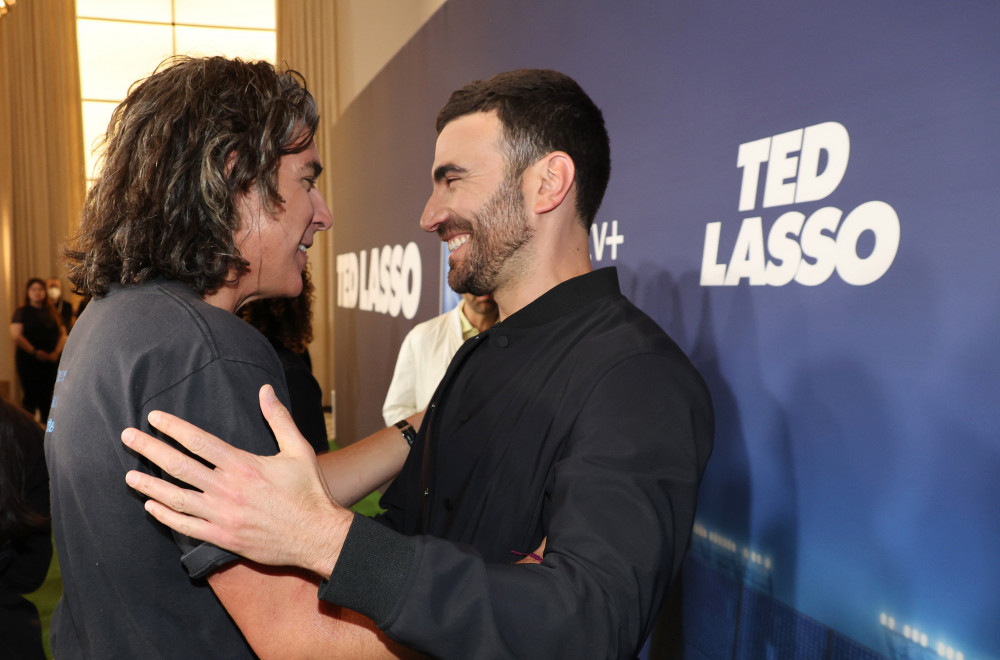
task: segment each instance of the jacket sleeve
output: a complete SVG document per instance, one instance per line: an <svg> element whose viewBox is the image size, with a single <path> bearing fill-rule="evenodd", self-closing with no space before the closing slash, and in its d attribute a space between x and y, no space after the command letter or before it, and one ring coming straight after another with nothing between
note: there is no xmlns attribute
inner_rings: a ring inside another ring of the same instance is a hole
<svg viewBox="0 0 1000 660"><path fill-rule="evenodd" d="M641 355L625 361L603 376L584 402L562 457L556 462L546 495L545 533L548 539L544 560L540 565L487 564L473 548L426 536L408 539L369 521L355 521L330 582L321 589L321 598L365 613L394 638L418 650L442 658L633 658L651 629L659 607L687 549L693 524L697 489L712 444L712 405L702 382L694 371L675 373L673 362L657 355Z"/></svg>

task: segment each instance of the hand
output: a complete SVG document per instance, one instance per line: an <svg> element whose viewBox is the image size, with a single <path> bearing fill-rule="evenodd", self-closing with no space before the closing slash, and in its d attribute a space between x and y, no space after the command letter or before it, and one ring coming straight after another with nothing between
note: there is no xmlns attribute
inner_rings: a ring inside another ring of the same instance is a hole
<svg viewBox="0 0 1000 660"><path fill-rule="evenodd" d="M126 474L127 484L151 498L144 507L157 520L184 535L202 539L262 564L298 566L329 577L354 515L333 502L319 472L314 451L298 431L288 411L279 402L268 384L260 389L260 407L279 444L279 454L267 458L242 451L175 416L157 410L149 414L149 423L216 467L211 468L143 432L131 427L122 432L122 442L179 480L188 483L201 491L189 490L136 470Z"/></svg>
<svg viewBox="0 0 1000 660"><path fill-rule="evenodd" d="M50 361L50 356L48 352L40 350L35 350L34 356L37 360L42 361Z"/></svg>

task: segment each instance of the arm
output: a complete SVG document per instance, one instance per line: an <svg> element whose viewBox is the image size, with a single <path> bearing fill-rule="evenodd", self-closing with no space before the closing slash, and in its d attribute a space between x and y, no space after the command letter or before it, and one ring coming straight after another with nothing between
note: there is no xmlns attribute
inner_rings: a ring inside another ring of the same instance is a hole
<svg viewBox="0 0 1000 660"><path fill-rule="evenodd" d="M590 657L596 653L613 657L634 653L646 634L686 549L693 520L697 487L711 443L711 404L698 376L675 377L660 360L640 357L633 368L607 375L582 405L566 455L556 463L547 519L545 561L539 566L518 567L487 563L471 548L431 537L407 539L371 521L359 519L349 524L337 505L319 495L322 479L290 461L295 449L284 444L278 457L262 460L236 454L222 442L166 416L150 421L216 466L215 472L193 461L181 463L131 429L122 435L127 444L203 492L192 491L130 473L129 484L161 502L149 501L146 509L162 522L265 563L300 566L324 577L338 571L323 589L324 600L363 612L395 638L438 656L472 657L479 653L502 653L518 657ZM391 598L370 598L375 570L382 585L393 585ZM380 560L387 556L403 559L386 567ZM265 415L273 427L275 415L264 406ZM607 415L610 400L616 415Z"/></svg>
<svg viewBox="0 0 1000 660"><path fill-rule="evenodd" d="M397 427L391 426L337 451L322 455L318 459L322 474L332 497L344 506L351 506L396 476L402 467L410 448ZM424 410L405 417L415 429L419 430L424 414Z"/></svg>
<svg viewBox="0 0 1000 660"><path fill-rule="evenodd" d="M357 520L345 542L333 577L320 594L325 600L362 611L395 638L440 657L495 655L528 658L567 657L633 657L650 629L662 599L678 569L689 540L699 479L711 444L711 405L698 377L674 376L657 356L639 356L626 368L609 371L582 403L563 452L556 462L547 488L543 528L548 537L543 564L524 568L490 563L471 548L428 536L416 537L410 566L389 576L379 567L380 581L391 585L405 579L406 588L388 603L365 598L365 583L375 571L366 568L365 557L386 555L396 544L395 538L374 528L364 531Z"/></svg>
<svg viewBox="0 0 1000 660"><path fill-rule="evenodd" d="M213 567L206 575L209 585L256 653L263 658L355 657L364 658L404 657L405 649L392 644L364 617L337 607L320 606L315 596L318 578L294 569L275 570L249 561L222 557L211 560ZM336 537L351 520L351 514L335 505L329 498L320 479L313 450L296 431L288 411L278 403L270 386L263 388L282 414L280 426L292 439L292 448L285 452L307 460L318 488L310 494L327 506L332 515L312 519L293 516L302 527L307 540L317 532L316 539L325 538L318 532L329 531ZM228 418L244 433L260 434L259 412L238 410ZM199 419L204 419L205 407L191 402L191 397L175 395L159 402L186 401L185 410ZM235 475L237 485L244 486L255 484L257 475L248 467ZM160 443L179 465L190 459L180 452ZM220 442L220 448L261 460L265 458ZM261 439L242 443L256 451L266 450L267 441ZM288 518L291 507L278 503L278 515ZM198 550L211 556L220 555L219 549L208 546ZM178 529L183 538L194 535L190 529ZM154 422L158 416L154 413L148 416ZM293 495L302 496L303 491L294 491ZM204 390L204 381L195 389ZM205 470L202 464L191 461Z"/></svg>
<svg viewBox="0 0 1000 660"><path fill-rule="evenodd" d="M356 658L360 660L423 657L391 640L367 618L353 611L324 603L316 599L317 579L297 569L274 569L245 561L239 561L211 574L208 582L258 656L264 660L272 658Z"/></svg>
<svg viewBox="0 0 1000 660"><path fill-rule="evenodd" d="M371 492L373 485L397 473L409 449L399 430L392 426L347 448L317 457L296 429L287 409L278 401L269 385L260 389L260 408L274 432L280 451L276 456L266 457L245 452L176 417L160 412L150 412L149 422L216 468L212 469L138 429L126 429L121 436L124 444L162 467L169 474L198 488L201 492L182 488L147 474L131 470L125 477L130 486L155 499L146 502L146 509L160 521L184 535L199 538L263 564L302 567L324 577L329 576L354 515L337 502L351 503ZM418 425L423 413L411 417Z"/></svg>
<svg viewBox="0 0 1000 660"><path fill-rule="evenodd" d="M18 323L11 323L10 330L10 334L16 345L18 347L30 354L35 354L35 349L23 334L24 327L23 323L16 322Z"/></svg>

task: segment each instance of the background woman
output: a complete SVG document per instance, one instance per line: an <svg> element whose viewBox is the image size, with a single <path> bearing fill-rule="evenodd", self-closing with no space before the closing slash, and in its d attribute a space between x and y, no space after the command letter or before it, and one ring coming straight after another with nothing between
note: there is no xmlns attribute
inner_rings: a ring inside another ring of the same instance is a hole
<svg viewBox="0 0 1000 660"><path fill-rule="evenodd" d="M33 415L39 410L42 423L47 420L57 373L57 366L67 333L58 314L49 301L44 281L38 278L31 278L27 284L24 304L14 312L11 324L11 335L16 344L16 368L24 393L23 408Z"/></svg>

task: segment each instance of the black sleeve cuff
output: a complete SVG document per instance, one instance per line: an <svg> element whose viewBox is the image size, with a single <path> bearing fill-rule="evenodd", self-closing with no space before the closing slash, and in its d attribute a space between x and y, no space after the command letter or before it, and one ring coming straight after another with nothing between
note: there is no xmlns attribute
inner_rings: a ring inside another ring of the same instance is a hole
<svg viewBox="0 0 1000 660"><path fill-rule="evenodd" d="M355 514L335 569L329 580L324 580L319 587L319 599L354 610L370 618L381 628L386 624L405 588L416 553L416 539L402 535L360 514Z"/></svg>
<svg viewBox="0 0 1000 660"><path fill-rule="evenodd" d="M178 544L183 550L185 541L190 544L198 543L194 547L186 551L181 557L182 564L187 571L190 578L195 579L202 578L215 571L242 558L212 544L181 536L175 533L175 539L179 539Z"/></svg>

